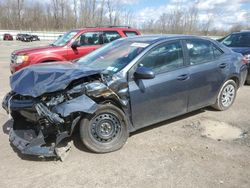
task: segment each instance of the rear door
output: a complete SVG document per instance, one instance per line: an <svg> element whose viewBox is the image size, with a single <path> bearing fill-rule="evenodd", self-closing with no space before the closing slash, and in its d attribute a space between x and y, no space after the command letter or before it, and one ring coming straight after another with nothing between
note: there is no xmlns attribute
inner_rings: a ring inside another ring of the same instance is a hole
<svg viewBox="0 0 250 188"><path fill-rule="evenodd" d="M200 108L206 106L210 105L215 102L218 93L227 76L229 69L228 59L223 58L223 51L211 42L209 40L197 39L190 39L186 41L186 51L188 55L189 59L189 69L190 77L189 88L188 107L188 111L192 111Z"/></svg>
<svg viewBox="0 0 250 188"><path fill-rule="evenodd" d="M171 42L165 43L159 45L153 49L148 52L138 63L133 69L134 71L138 66L142 66L150 68L154 71L155 75L155 79L145 80L133 80L133 71L130 72L129 77L131 78L129 82L129 89L133 124L136 129L155 123L159 122L186 112L187 110L187 90L188 88L186 82L188 81L189 77L187 70L184 63L184 58L182 49L182 45L180 41L175 41Z"/></svg>

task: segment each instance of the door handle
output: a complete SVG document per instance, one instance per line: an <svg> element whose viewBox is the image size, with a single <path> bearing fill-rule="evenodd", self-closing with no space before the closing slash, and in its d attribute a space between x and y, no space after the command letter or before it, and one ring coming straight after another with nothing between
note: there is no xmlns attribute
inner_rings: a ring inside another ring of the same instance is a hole
<svg viewBox="0 0 250 188"><path fill-rule="evenodd" d="M218 66L222 69L224 68L228 65L226 63L222 63Z"/></svg>
<svg viewBox="0 0 250 188"><path fill-rule="evenodd" d="M184 74L179 76L178 75L177 80L183 81L189 79L189 75L188 74Z"/></svg>

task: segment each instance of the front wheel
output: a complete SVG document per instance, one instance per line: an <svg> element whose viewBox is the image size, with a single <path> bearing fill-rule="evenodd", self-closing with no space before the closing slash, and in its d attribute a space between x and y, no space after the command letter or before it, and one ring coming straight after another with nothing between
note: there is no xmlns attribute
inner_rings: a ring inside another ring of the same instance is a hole
<svg viewBox="0 0 250 188"><path fill-rule="evenodd" d="M223 85L217 97L216 103L213 105L211 106L214 108L218 110L223 111L229 109L231 107L235 100L237 92L237 86L235 82L236 81L231 80L227 80Z"/></svg>
<svg viewBox="0 0 250 188"><path fill-rule="evenodd" d="M246 80L246 84L249 85L250 85L250 74L248 73Z"/></svg>
<svg viewBox="0 0 250 188"><path fill-rule="evenodd" d="M94 114L87 118L82 119L80 126L80 136L82 141L87 148L97 153L102 153L111 152L120 149L125 143L129 135L127 122L125 115L122 110L115 106L111 104L107 104L99 106L99 108Z"/></svg>

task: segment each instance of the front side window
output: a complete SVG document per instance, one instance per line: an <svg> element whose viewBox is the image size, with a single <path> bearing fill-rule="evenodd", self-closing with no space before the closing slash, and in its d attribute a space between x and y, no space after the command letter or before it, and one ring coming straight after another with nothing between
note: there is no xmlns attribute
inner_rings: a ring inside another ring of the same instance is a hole
<svg viewBox="0 0 250 188"><path fill-rule="evenodd" d="M230 47L250 47L250 33L240 33L238 34L234 34L230 35L223 40L222 43L227 46Z"/></svg>
<svg viewBox="0 0 250 188"><path fill-rule="evenodd" d="M190 60L190 65L193 65L205 63L211 61L213 61L214 57L214 52L212 43L210 41L202 40L187 40L186 43Z"/></svg>
<svg viewBox="0 0 250 188"><path fill-rule="evenodd" d="M183 67L184 63L183 54L181 44L180 42L174 42L172 43L167 43L161 44L153 49L140 60L138 65L146 67L152 69L156 74L173 70Z"/></svg>
<svg viewBox="0 0 250 188"><path fill-rule="evenodd" d="M103 42L104 44L107 43L111 42L122 37L120 35L117 31L104 31L103 34Z"/></svg>
<svg viewBox="0 0 250 188"><path fill-rule="evenodd" d="M87 32L82 34L75 40L78 42L79 46L85 46L98 45L102 44L102 40L101 36L102 37L100 32Z"/></svg>

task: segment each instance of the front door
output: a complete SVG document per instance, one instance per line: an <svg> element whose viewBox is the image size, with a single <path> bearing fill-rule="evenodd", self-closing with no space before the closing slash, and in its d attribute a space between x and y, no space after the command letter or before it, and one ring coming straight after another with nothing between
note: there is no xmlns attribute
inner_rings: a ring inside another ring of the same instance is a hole
<svg viewBox="0 0 250 188"><path fill-rule="evenodd" d="M133 124L136 129L152 124L156 123L181 114L185 113L187 110L187 83L189 79L189 75L187 69L184 65L184 60L183 55L182 46L180 41L175 41L173 42L160 44L153 49L148 52L135 66L142 66L150 68L154 71L155 75L155 79L143 80L136 80L132 79L133 71L131 71L129 76L131 79L129 82L129 89Z"/></svg>
<svg viewBox="0 0 250 188"><path fill-rule="evenodd" d="M69 47L68 50L68 60L71 60L78 59L86 55L100 47L101 47L102 38L101 32L87 32L82 34L75 40L78 42L79 46L80 47L74 48Z"/></svg>

